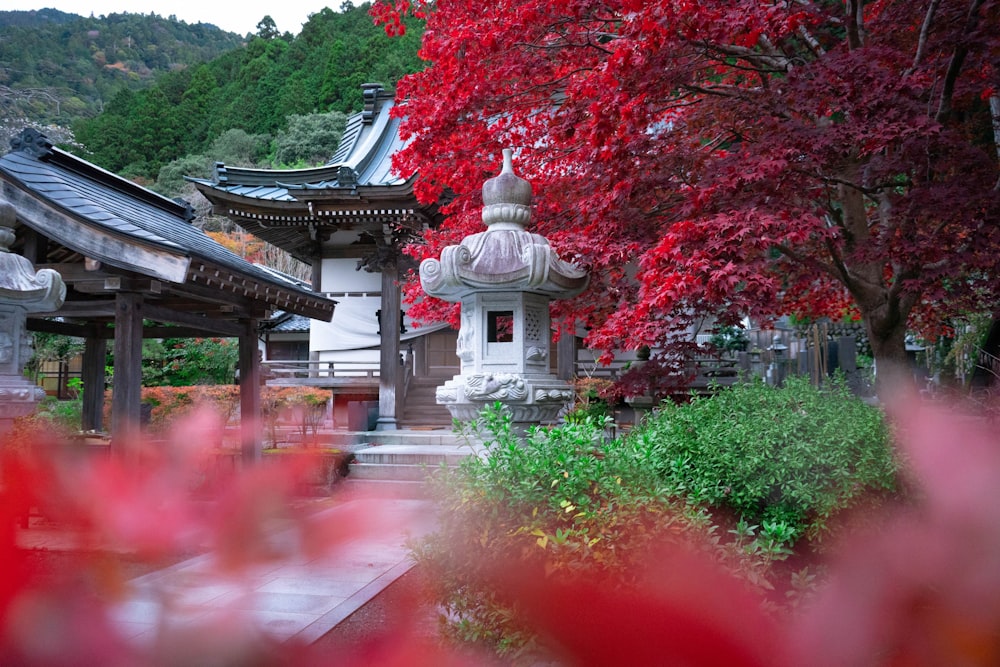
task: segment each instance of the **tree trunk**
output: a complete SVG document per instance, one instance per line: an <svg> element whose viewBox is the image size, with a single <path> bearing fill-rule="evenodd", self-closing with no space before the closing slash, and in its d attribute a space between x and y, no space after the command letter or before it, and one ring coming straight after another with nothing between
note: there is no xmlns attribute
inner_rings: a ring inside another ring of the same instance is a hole
<svg viewBox="0 0 1000 667"><path fill-rule="evenodd" d="M862 309L862 315L864 319L876 367L876 392L880 399L885 400L901 394L912 393L915 389L915 381L910 362L906 353L905 343L907 318L897 313L889 318L877 312L866 313Z"/></svg>

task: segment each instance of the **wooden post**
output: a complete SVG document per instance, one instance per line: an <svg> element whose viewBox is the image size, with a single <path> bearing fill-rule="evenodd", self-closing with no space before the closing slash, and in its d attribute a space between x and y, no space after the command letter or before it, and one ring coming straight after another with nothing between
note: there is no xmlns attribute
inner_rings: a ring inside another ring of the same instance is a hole
<svg viewBox="0 0 1000 667"><path fill-rule="evenodd" d="M82 426L83 430L101 431L103 426L103 410L105 387L105 368L107 361L107 341L97 336L97 332L93 331L85 340L85 347L83 357L82 373L83 387L83 405Z"/></svg>
<svg viewBox="0 0 1000 667"><path fill-rule="evenodd" d="M317 254L313 259L311 266L311 288L314 292L321 293L322 291L322 260Z"/></svg>
<svg viewBox="0 0 1000 667"><path fill-rule="evenodd" d="M568 381L572 381L576 373L577 340L574 332L568 330L562 332L557 344L557 377L562 380Z"/></svg>
<svg viewBox="0 0 1000 667"><path fill-rule="evenodd" d="M262 457L263 429L261 417L261 376L257 334L257 319L247 319L244 324L245 330L239 339L240 412L241 456L243 463L248 466L258 463Z"/></svg>
<svg viewBox="0 0 1000 667"><path fill-rule="evenodd" d="M401 373L400 352L400 329L401 321L400 308L401 304L400 289L397 283L397 265L393 262L383 267L381 275L381 313L379 325L381 338L379 376L379 415L376 425L376 430L396 430L398 426L397 421L397 390Z"/></svg>
<svg viewBox="0 0 1000 667"><path fill-rule="evenodd" d="M116 296L112 414L112 454L137 463L140 443L141 385L141 355L143 330L142 315L143 297L139 293L119 292Z"/></svg>

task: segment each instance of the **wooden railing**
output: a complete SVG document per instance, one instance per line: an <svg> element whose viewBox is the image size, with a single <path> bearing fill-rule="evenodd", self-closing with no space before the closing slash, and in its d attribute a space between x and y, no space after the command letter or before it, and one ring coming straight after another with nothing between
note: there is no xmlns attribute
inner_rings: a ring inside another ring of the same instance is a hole
<svg viewBox="0 0 1000 667"><path fill-rule="evenodd" d="M262 361L262 369L267 376L274 379L336 379L353 380L363 379L377 381L379 374L379 366L378 361Z"/></svg>

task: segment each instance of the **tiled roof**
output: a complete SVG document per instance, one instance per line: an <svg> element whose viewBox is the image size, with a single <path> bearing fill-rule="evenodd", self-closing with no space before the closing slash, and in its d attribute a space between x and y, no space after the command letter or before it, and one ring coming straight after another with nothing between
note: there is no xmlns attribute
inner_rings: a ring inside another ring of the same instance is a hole
<svg viewBox="0 0 1000 667"><path fill-rule="evenodd" d="M286 291L299 292L314 300L321 297L300 283L259 267L230 251L190 224L195 214L188 202L169 199L52 146L44 136L32 129L26 129L12 141L13 150L0 157L0 180L5 180L73 217L115 235L139 241L196 259L202 259L239 273L259 283L272 285ZM73 239L58 239L61 244L73 248Z"/></svg>
<svg viewBox="0 0 1000 667"><path fill-rule="evenodd" d="M311 326L311 319L301 316L279 311L266 321L261 324L261 330L271 333L309 333Z"/></svg>
<svg viewBox="0 0 1000 667"><path fill-rule="evenodd" d="M316 191L344 190L347 194L368 188L389 188L405 186L407 182L392 172L391 157L406 144L399 136L400 119L392 117L390 112L394 105L393 93L373 84L366 84L364 91L366 102L365 110L353 115L349 119L337 151L326 165L314 168L277 170L240 168L217 162L212 179L186 178L202 187L247 198L275 202L296 202Z"/></svg>

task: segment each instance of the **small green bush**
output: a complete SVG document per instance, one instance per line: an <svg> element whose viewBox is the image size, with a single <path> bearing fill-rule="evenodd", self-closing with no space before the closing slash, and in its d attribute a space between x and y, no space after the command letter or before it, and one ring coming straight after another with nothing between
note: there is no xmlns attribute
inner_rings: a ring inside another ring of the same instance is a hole
<svg viewBox="0 0 1000 667"><path fill-rule="evenodd" d="M468 436L482 443L488 455L468 457L456 470L443 469L435 480L439 530L413 545L414 555L436 587L446 638L485 645L517 664L523 656L532 661L536 640L517 605L493 581L498 570L564 583L594 576L611 586L628 587L651 566L651 549L669 542L691 546L740 577L767 597L770 606L788 608L799 604L812 588L816 573L791 556L807 554L812 545L801 538L819 538L830 528L832 514L895 488L896 472L888 428L880 411L853 397L839 381L819 391L805 381L790 377L780 389L759 383L741 384L679 406L665 405L624 438L609 441L605 436L603 420L584 415L557 428L532 430L522 437L512 431L509 415L498 405L485 411L475 423L463 426Z"/></svg>
<svg viewBox="0 0 1000 667"><path fill-rule="evenodd" d="M439 520L437 532L412 545L415 557L430 575L444 614L444 635L458 643L469 642L484 645L513 660L535 648L534 636L521 620L520 610L489 582L499 569L515 567L519 576L571 581L576 577L597 577L611 585L629 586L648 564L650 549L668 540L692 542L700 538L719 561L735 550L714 534L707 511L665 493L647 452L604 438L603 421L587 418L552 429L536 429L521 438L512 431L509 414L498 405L485 411L476 424L466 425L466 434L484 443L489 456L470 456L455 470L442 469L434 484ZM738 548L745 561L748 553L760 567L773 555L760 550L744 552Z"/></svg>
<svg viewBox="0 0 1000 667"><path fill-rule="evenodd" d="M890 430L881 411L853 396L842 381L834 381L821 390L811 386L805 378L789 377L779 389L759 381L735 385L707 398L694 398L689 404L666 404L630 434L636 445L648 449L661 481L675 493L729 512L752 525L785 523L800 537L820 538L826 530L829 517L863 499L896 489L896 462L893 455Z"/></svg>

